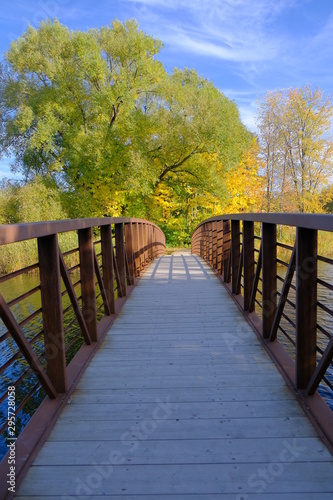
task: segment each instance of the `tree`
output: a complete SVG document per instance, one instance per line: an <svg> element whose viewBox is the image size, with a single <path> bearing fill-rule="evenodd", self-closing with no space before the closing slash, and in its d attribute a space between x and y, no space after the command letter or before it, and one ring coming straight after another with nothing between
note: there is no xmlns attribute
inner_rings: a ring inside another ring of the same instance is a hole
<svg viewBox="0 0 333 500"><path fill-rule="evenodd" d="M320 210L320 192L329 181L332 171L333 155L333 144L331 134L333 111L333 104L330 97L325 97L321 89L312 89L308 86L298 88L267 93L260 105L258 119L259 139L265 164L266 186L266 210L272 209L304 211L312 212Z"/></svg>
<svg viewBox="0 0 333 500"><path fill-rule="evenodd" d="M255 212L261 211L263 202L264 190L264 177L258 172L263 170L264 162L259 156L260 151L258 142L255 138L249 149L243 153L240 163L236 169L227 173L225 179L226 187L228 195L226 201L226 206L223 208L225 213Z"/></svg>
<svg viewBox="0 0 333 500"><path fill-rule="evenodd" d="M6 56L12 73L3 85L1 97L7 111L5 133L2 137L2 147L15 155L17 167L29 178L37 174L43 175L52 174L76 190L89 191L92 198L98 198L99 187L107 185L111 193L118 184L128 180L130 163L128 152L128 116L134 107L138 95L142 92L153 92L157 81L165 74L162 65L153 58L161 47L161 43L139 31L135 21L129 21L123 24L116 20L111 27L83 32L77 31L73 32L55 20L42 23L39 29L29 28L23 36L12 44Z"/></svg>
<svg viewBox="0 0 333 500"><path fill-rule="evenodd" d="M70 30L55 20L43 22L38 29L30 28L17 40L13 42L6 56L8 65L2 69L1 94L3 125L0 141L2 151L15 155L15 166L30 180L37 175L53 180L61 188L63 208L71 216L131 215L152 218L153 213L157 222L164 218L162 192L174 197L177 208L169 213L166 228L177 227L183 233L222 204L226 194L224 175L237 167L245 150L250 146L252 136L241 122L237 106L210 82L191 69L176 69L168 75L156 57L162 46L161 42L140 31L136 21L113 22L111 26L84 32ZM170 223L170 216L181 219L178 225ZM162 202L155 202L159 192Z"/></svg>
<svg viewBox="0 0 333 500"><path fill-rule="evenodd" d="M34 180L23 185L18 183L2 182L0 189L0 210L1 218L0 220L2 224L12 223L35 222L49 220L57 220L67 218L67 213L64 211L61 200L61 194L58 188L51 182L47 182L39 176L35 176Z"/></svg>
<svg viewBox="0 0 333 500"><path fill-rule="evenodd" d="M154 168L155 187L172 173L181 174L188 174L199 179L201 184L206 180L211 171L217 184L216 168L218 161L222 161L225 169L233 168L236 164L249 141L251 136L240 120L238 110L235 104L229 100L210 82L199 76L196 71L187 69L183 70L175 69L171 75L160 83L158 87L158 99L147 99L144 95L145 102L136 109L141 118L135 117L144 135L143 140L144 146L137 149L147 152L148 163ZM205 158L206 168L200 163L200 158ZM141 126L146 119L148 126ZM141 136L137 129L135 137ZM209 168L207 164L212 160Z"/></svg>

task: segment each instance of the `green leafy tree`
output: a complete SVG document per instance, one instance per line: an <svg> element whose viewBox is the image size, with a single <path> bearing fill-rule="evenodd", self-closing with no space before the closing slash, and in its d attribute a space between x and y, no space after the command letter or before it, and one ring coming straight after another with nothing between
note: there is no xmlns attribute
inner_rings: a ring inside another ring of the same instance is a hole
<svg viewBox="0 0 333 500"><path fill-rule="evenodd" d="M61 174L61 180L78 191L89 191L97 206L98 191L102 187L113 192L119 184L123 185L131 175L128 138L129 115L140 93L154 90L154 86L164 73L161 64L153 58L159 50L161 43L139 31L135 21L129 21L123 24L116 20L111 27L85 32L71 31L57 21L46 21L37 29L30 27L22 37L13 43L6 56L12 72L3 84L1 97L7 111L5 132L2 136L2 148L15 154L17 167L29 178L37 174Z"/></svg>
<svg viewBox="0 0 333 500"><path fill-rule="evenodd" d="M3 182L0 191L0 211L2 224L12 223L35 222L49 220L57 220L67 218L67 214L63 208L60 189L53 183L44 179L40 176L36 176L33 180L23 185L17 183Z"/></svg>
<svg viewBox="0 0 333 500"><path fill-rule="evenodd" d="M54 181L60 188L62 206L69 216L131 215L154 218L158 223L163 217L163 207L155 204L157 194L166 190L175 197L177 208L168 215L167 227L179 228L181 234L206 215L226 196L224 174L235 169L252 141L252 137L240 120L237 106L211 83L198 75L196 71L176 69L169 75L156 58L163 44L139 30L136 21L113 22L111 26L85 31L71 31L56 20L42 22L38 29L29 27L22 37L12 43L6 57L8 66L2 69L0 82L2 125L0 133L0 146L4 153L14 155L16 168L30 181L37 175ZM171 223L170 217L179 219L179 224Z"/></svg>

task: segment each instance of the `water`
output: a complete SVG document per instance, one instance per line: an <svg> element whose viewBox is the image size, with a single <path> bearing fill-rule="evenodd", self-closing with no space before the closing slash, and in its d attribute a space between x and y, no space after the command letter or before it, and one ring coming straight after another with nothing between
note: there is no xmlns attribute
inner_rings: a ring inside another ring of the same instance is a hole
<svg viewBox="0 0 333 500"><path fill-rule="evenodd" d="M329 314L318 307L317 310L317 324L323 328L330 334L332 334L333 328L333 317ZM333 291L323 286L318 284L317 293L317 300L328 308L332 308L333 298ZM333 266L319 261L318 264L318 277L329 284L333 284ZM325 383L321 383L318 389L319 394L324 398L331 409L333 410L333 392ZM280 332L278 335L278 339L285 347L292 357L294 357L294 347L286 339L284 335ZM324 351L328 343L328 338L318 330L317 333L317 346ZM295 330L286 320L282 318L281 325L288 333L295 341ZM295 324L296 320L295 310L288 304L286 304L284 311ZM333 368L332 363L326 372L325 376L333 386ZM295 291L290 288L288 299L296 303ZM278 274L283 278L287 269L284 268L278 268ZM318 353L318 361L322 355ZM292 284L295 284L295 276ZM278 288L282 288L282 282Z"/></svg>
<svg viewBox="0 0 333 500"><path fill-rule="evenodd" d="M17 385L15 393L16 409L20 406L26 396L33 390L33 394L29 401L18 412L16 416L16 436L18 436L46 395L35 374L31 371L23 375L30 367L21 354L16 344L11 337L0 343L0 366L4 366L13 356L17 357L2 373L0 381L0 397L7 393L7 387L22 376L21 382ZM0 291L7 302L39 286L39 276L37 272L22 275L0 284ZM45 366L43 337L41 331L43 326L41 311L21 327L28 341L34 339L31 345L43 366ZM41 308L41 302L40 289L33 294L11 307L11 311L18 322L23 321ZM80 335L66 354L67 365L84 341ZM8 406L7 398L0 404L0 428L7 420ZM65 335L66 345L77 335L79 330L76 320ZM71 309L63 315L65 328L74 318L74 313ZM0 436L0 460L6 451L5 436ZM71 304L67 294L63 298L63 309ZM0 337L8 331L0 319ZM72 282L79 280L79 271L71 274Z"/></svg>

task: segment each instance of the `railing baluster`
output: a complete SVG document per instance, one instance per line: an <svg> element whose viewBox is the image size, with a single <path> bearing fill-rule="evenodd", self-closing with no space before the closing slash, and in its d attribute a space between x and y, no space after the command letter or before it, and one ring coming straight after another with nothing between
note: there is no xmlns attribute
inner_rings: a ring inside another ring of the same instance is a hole
<svg viewBox="0 0 333 500"><path fill-rule="evenodd" d="M258 256L257 264L255 272L255 274L252 287L248 311L250 312L254 312L255 310L255 302L256 294L258 289L259 279L262 267L262 242L261 242L259 251Z"/></svg>
<svg viewBox="0 0 333 500"><path fill-rule="evenodd" d="M270 341L275 341L277 337L277 333L280 322L288 295L294 274L295 269L296 257L296 247L294 246L292 253L283 285L278 306L276 312L272 326L269 338Z"/></svg>
<svg viewBox="0 0 333 500"><path fill-rule="evenodd" d="M327 346L314 372L306 389L306 394L313 395L321 381L323 376L324 376L327 369L332 362L333 356L333 336L331 336Z"/></svg>
<svg viewBox="0 0 333 500"><path fill-rule="evenodd" d="M100 271L99 264L96 254L95 249L94 251L94 264L95 274L97 278L98 283L103 302L104 310L104 314L108 316L112 314L110 309L106 291L104 284L104 282Z"/></svg>
<svg viewBox="0 0 333 500"><path fill-rule="evenodd" d="M241 284L243 265L243 249L241 246L240 253L240 257L238 270L237 274L236 285L236 295L241 294Z"/></svg>
<svg viewBox="0 0 333 500"><path fill-rule="evenodd" d="M90 336L81 310L69 274L65 264L64 259L60 251L59 252L59 258L60 270L63 281L67 290L67 292L72 304L74 312L78 321L83 336L87 345L91 344Z"/></svg>
<svg viewBox="0 0 333 500"><path fill-rule="evenodd" d="M46 391L46 392L51 399L55 399L57 396L57 392L53 384L48 375L44 370L41 364L24 334L14 317L9 307L0 293L0 315L2 320L30 366Z"/></svg>
<svg viewBox="0 0 333 500"><path fill-rule="evenodd" d="M296 233L296 387L301 390L306 388L316 368L316 347L317 315L317 230L298 227Z"/></svg>

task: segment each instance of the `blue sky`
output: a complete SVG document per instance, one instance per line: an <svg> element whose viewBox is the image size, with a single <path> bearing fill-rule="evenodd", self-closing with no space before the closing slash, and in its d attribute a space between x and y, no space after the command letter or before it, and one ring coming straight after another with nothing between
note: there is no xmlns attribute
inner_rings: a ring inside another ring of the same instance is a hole
<svg viewBox="0 0 333 500"><path fill-rule="evenodd" d="M11 41L21 35L29 24L37 28L42 19L56 17L70 28L83 30L108 25L115 19L124 20L136 18L141 30L163 41L164 46L159 56L168 72L175 68L193 67L202 75L210 80L238 105L242 119L249 129L255 131L255 119L258 100L269 90L302 86L306 84L323 89L325 93L333 94L333 0L112 0L9 0L1 2L0 33L0 49L1 55L8 49ZM0 163L0 178L13 176L9 170L9 159L3 159Z"/></svg>

